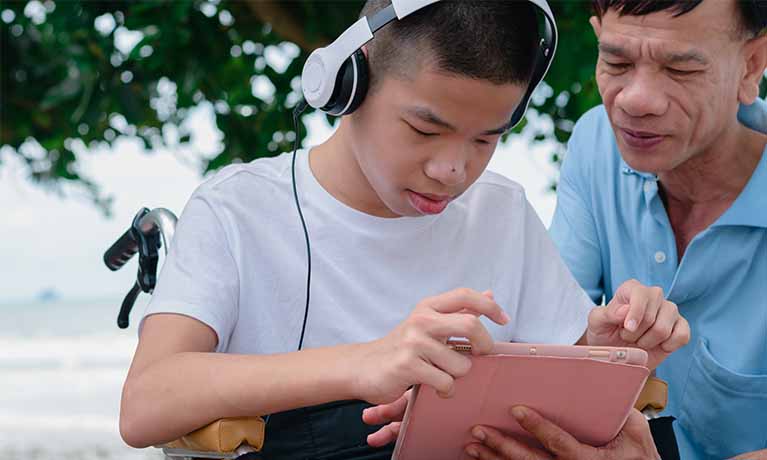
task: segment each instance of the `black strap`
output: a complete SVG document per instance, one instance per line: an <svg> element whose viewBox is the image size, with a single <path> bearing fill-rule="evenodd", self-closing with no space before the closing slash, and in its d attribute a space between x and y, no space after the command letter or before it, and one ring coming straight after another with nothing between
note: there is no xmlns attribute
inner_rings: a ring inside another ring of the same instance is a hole
<svg viewBox="0 0 767 460"><path fill-rule="evenodd" d="M664 416L649 421L650 429L659 454L662 460L680 460L680 456L676 439L672 424L675 418L671 416Z"/></svg>
<svg viewBox="0 0 767 460"><path fill-rule="evenodd" d="M272 414L266 429L264 446L259 455L265 460L389 460L393 452L393 444L383 448L373 448L367 445L367 436L378 430L381 426L370 426L362 423L362 411L371 404L360 401L341 401Z"/></svg>

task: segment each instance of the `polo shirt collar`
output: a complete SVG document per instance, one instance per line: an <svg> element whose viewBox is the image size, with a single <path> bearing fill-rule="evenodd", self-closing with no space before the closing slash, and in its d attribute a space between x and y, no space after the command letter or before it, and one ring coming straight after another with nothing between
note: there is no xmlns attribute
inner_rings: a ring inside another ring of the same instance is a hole
<svg viewBox="0 0 767 460"><path fill-rule="evenodd" d="M723 226L727 225L746 226L767 228L767 149L765 149L760 160L749 181L729 209L715 222L714 226Z"/></svg>

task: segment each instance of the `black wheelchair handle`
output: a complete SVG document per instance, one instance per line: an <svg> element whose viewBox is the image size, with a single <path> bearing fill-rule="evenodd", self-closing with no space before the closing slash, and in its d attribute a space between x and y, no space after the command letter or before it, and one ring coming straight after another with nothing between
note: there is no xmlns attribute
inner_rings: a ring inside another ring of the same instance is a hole
<svg viewBox="0 0 767 460"><path fill-rule="evenodd" d="M122 303L121 308L118 315L117 324L120 329L126 329L129 325L129 316L135 302L138 296L142 291L142 289L137 281L132 288L128 293Z"/></svg>
<svg viewBox="0 0 767 460"><path fill-rule="evenodd" d="M117 241L105 252L103 258L104 262L109 269L113 271L119 270L121 268L138 252L138 243L135 237L133 228L129 228L123 235L119 237Z"/></svg>

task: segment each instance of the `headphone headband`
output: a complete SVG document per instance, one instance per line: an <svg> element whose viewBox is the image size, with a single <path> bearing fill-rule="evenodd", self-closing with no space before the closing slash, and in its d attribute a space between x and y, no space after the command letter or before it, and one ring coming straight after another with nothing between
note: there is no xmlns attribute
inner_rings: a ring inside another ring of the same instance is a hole
<svg viewBox="0 0 767 460"><path fill-rule="evenodd" d="M374 14L369 18L363 17L358 20L329 45L312 52L305 63L302 73L302 89L306 102L311 106L336 116L346 115L354 111L362 101L367 90L367 65L360 49L373 38L375 33L387 24L395 20L400 20L417 11L441 0L392 0L390 5ZM523 98L514 113L509 125L512 127L521 121L528 106L533 92L546 74L552 62L556 50L558 34L553 14L546 0L526 0L538 8L544 15L544 28L529 85Z"/></svg>

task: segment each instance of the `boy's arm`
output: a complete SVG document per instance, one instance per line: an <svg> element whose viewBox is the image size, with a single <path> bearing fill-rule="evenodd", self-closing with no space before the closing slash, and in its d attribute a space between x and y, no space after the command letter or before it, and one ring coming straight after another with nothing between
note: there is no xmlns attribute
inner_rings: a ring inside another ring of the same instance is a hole
<svg viewBox="0 0 767 460"><path fill-rule="evenodd" d="M218 418L264 414L355 397L351 388L352 378L347 359L354 346L344 346L277 355L237 355L212 352L216 345L216 334L208 326L187 316L172 314L157 314L147 318L144 322L138 347L124 387L121 405L120 429L123 439L131 446L144 447L161 443L180 437Z"/></svg>
<svg viewBox="0 0 767 460"><path fill-rule="evenodd" d="M370 342L271 355L240 355L213 353L217 340L215 332L198 320L175 314L156 314L145 318L139 343L123 392L120 421L121 436L131 446L142 447L170 441L219 418L266 414L338 400L361 399L378 404L393 401L412 385L420 383L432 386L442 394L451 394L454 378L467 374L471 363L469 359L447 346L445 342L450 337L466 337L472 342L476 353L489 352L494 344L492 338L479 320L479 316L487 316L496 323L505 324L510 320L489 295L466 289L459 289L422 300L408 318L383 338Z"/></svg>

